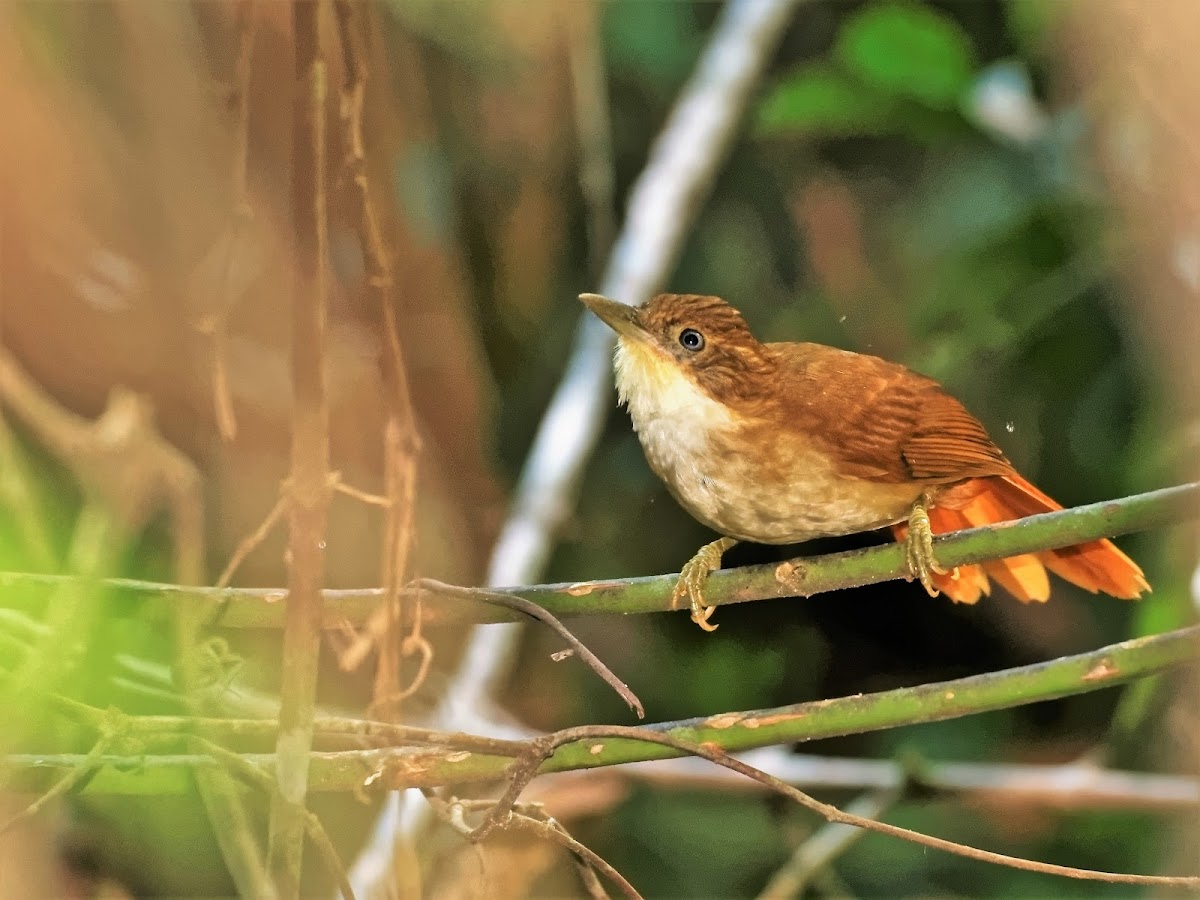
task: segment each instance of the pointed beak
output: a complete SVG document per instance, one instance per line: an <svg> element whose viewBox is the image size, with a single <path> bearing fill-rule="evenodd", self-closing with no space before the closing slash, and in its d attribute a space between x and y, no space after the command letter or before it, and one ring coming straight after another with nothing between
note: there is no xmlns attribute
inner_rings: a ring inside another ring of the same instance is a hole
<svg viewBox="0 0 1200 900"><path fill-rule="evenodd" d="M639 310L635 307L615 301L597 294L584 293L578 297L594 314L621 336L642 340L647 339L647 333L640 321Z"/></svg>

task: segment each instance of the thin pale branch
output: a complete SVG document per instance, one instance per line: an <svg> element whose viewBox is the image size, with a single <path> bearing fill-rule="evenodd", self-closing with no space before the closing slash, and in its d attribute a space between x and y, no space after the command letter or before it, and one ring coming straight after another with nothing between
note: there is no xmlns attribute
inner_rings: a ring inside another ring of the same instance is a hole
<svg viewBox="0 0 1200 900"><path fill-rule="evenodd" d="M1045 765L919 760L915 766L908 761L819 756L794 753L781 745L743 753L742 759L799 788L881 791L896 790L909 783L917 785L922 792L966 799L973 805L1024 806L1068 810L1120 809L1171 814L1200 807L1200 779L1182 775L1122 771L1103 768L1090 759ZM691 758L680 758L666 765L656 762L636 763L618 768L620 774L663 789L756 789L756 785L722 770L716 770Z"/></svg>
<svg viewBox="0 0 1200 900"><path fill-rule="evenodd" d="M789 860L775 873L758 896L758 900L787 900L801 896L807 884L836 858L867 834L864 829L843 823L829 822L800 845ZM898 790L882 790L864 794L849 803L844 810L846 814L866 819L877 820L898 801L901 795Z"/></svg>
<svg viewBox="0 0 1200 900"><path fill-rule="evenodd" d="M642 303L664 284L679 256L684 241L732 146L738 124L799 0L736 0L724 6L712 38L650 152L650 159L631 192L624 224L598 292L632 304ZM488 580L489 585L520 583L542 572L559 529L569 516L575 489L609 409L612 333L595 319L583 318L569 364L539 426L516 489L511 514L494 549Z"/></svg>
<svg viewBox="0 0 1200 900"><path fill-rule="evenodd" d="M650 152L650 158L631 191L625 219L598 290L631 303L646 301L665 281L677 261L683 242L731 148L738 124L799 0L732 0L722 8L713 35ZM522 468L509 514L493 549L486 578L488 586L525 583L541 577L560 528L569 518L578 484L606 417L611 375L611 331L585 318L577 332L569 363L544 414ZM483 708L512 661L517 636L513 629L475 629L444 694L440 715Z"/></svg>

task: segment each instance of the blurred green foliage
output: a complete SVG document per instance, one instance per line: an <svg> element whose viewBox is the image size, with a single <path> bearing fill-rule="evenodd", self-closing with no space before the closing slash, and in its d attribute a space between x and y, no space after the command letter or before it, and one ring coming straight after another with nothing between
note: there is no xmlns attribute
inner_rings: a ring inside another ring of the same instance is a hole
<svg viewBox="0 0 1200 900"><path fill-rule="evenodd" d="M1169 484L1178 444L1165 437L1172 413L1131 304L1109 270L1115 234L1102 184L1088 164L1087 96L1047 99L1060 62L1054 37L1065 5L1035 0L950 0L923 2L813 0L800 6L736 147L682 254L667 289L720 294L742 309L760 338L815 340L892 357L943 381L985 423L1019 469L1067 505ZM1137 606L1086 596L1059 582L1049 605L1024 607L999 594L974 607L956 607L905 584L720 610L718 634L704 635L682 615L573 622L577 632L645 701L649 720L676 719L921 683L1040 660L1184 623L1189 617L1187 586L1171 576L1170 536L1156 533L1125 542L1147 571L1156 593ZM563 205L564 252L550 276L552 305L516 316L495 289L496 200L518 179L476 133L452 126L465 84L485 94L514 71L473 3L397 2L388 26L413 30L473 78L430 84L431 104L442 118L437 136L411 142L392 168L398 202L422 242L459 241L472 281L479 333L496 390L495 466L505 480L516 476L545 403L561 374L580 311L575 295L597 287L587 267L586 211L572 173L551 187ZM753 896L816 823L809 814L761 795L641 786L613 813L572 828L651 897ZM1062 762L1106 743L1121 765L1151 767L1161 763L1162 730L1154 719L1173 683L1165 676L1130 688L940 723L822 742L812 751L880 758ZM615 407L546 580L570 581L674 571L711 535L680 510L645 464L640 445ZM619 209L707 39L720 7L708 2L609 1L600 6ZM913 797L888 814L894 823L1032 858L1128 871L1155 871L1169 822L1132 813L1080 814L983 808ZM862 896L1130 896L1137 891L1056 880L968 862L871 834L834 863L835 878L811 893L847 892ZM64 691L137 712L179 712L165 673L173 651L162 630L114 600L115 612L91 634L94 659ZM532 630L507 698L526 721L540 727L629 720L623 704L578 665L548 661L559 642ZM147 856L143 877L182 860L222 888L215 852L192 827L167 827L198 810L194 798L155 799L141 812L110 798L80 803L81 819L99 809L97 831L122 832L129 857ZM79 501L68 476L31 448L32 483L60 553L66 548ZM168 537L159 526L126 549L123 573L168 580ZM32 3L31 41L56 58L72 7ZM885 540L871 535L802 548L739 547L726 556L728 566ZM983 100L996 87L1028 114L1026 131L1004 131ZM0 568L29 571L13 521L0 515ZM370 819L351 798L336 818L362 829ZM150 858L138 831L163 839ZM86 734L55 735L86 752ZM247 653L247 669L272 665ZM98 101L121 95L98 84Z"/></svg>

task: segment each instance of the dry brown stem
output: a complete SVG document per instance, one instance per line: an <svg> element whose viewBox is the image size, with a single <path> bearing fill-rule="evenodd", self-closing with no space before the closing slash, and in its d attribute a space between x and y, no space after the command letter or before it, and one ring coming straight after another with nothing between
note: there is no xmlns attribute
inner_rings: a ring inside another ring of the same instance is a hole
<svg viewBox="0 0 1200 900"><path fill-rule="evenodd" d="M384 345L381 361L381 375L387 416L383 434L385 496L387 500L382 552L382 585L386 596L381 609L383 628L368 628L367 636L380 649L372 708L398 717L400 700L414 693L422 684L432 662L432 646L421 634L418 621L408 636L402 639L401 587L407 579L414 534L417 464L420 443L396 319L395 277L383 216L385 205L377 202L368 176L363 117L369 82L366 24L358 7L349 0L335 0L334 7L346 74L340 105L347 157L345 162L356 196L359 219L359 238L367 268L367 288L374 301ZM401 659L417 653L422 659L413 682L401 689ZM361 658L361 646L355 652Z"/></svg>
<svg viewBox="0 0 1200 900"><path fill-rule="evenodd" d="M292 190L297 272L292 303L291 368L293 394L292 461L287 501L289 517L289 588L284 627L276 780L279 789L272 794L268 855L271 872L282 897L300 896L303 846L308 817L306 800L320 649L327 512L331 492L329 482L329 413L324 384L325 339L328 310L328 271L329 243L325 180L327 75L321 44L320 16L323 5L315 1L293 5L295 63Z"/></svg>

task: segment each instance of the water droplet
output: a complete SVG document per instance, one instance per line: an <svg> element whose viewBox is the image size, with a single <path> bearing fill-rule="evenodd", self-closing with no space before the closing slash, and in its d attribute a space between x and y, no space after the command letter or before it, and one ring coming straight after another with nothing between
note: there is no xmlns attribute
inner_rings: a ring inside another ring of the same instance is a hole
<svg viewBox="0 0 1200 900"><path fill-rule="evenodd" d="M1014 422L1010 421L1005 424L1006 432L1011 433L1015 433L1015 427Z"/></svg>
<svg viewBox="0 0 1200 900"><path fill-rule="evenodd" d="M318 542L318 547L323 550L326 548L326 542L323 540Z"/></svg>
<svg viewBox="0 0 1200 900"><path fill-rule="evenodd" d="M847 315L842 315L839 319L839 324L845 323L848 317Z"/></svg>

